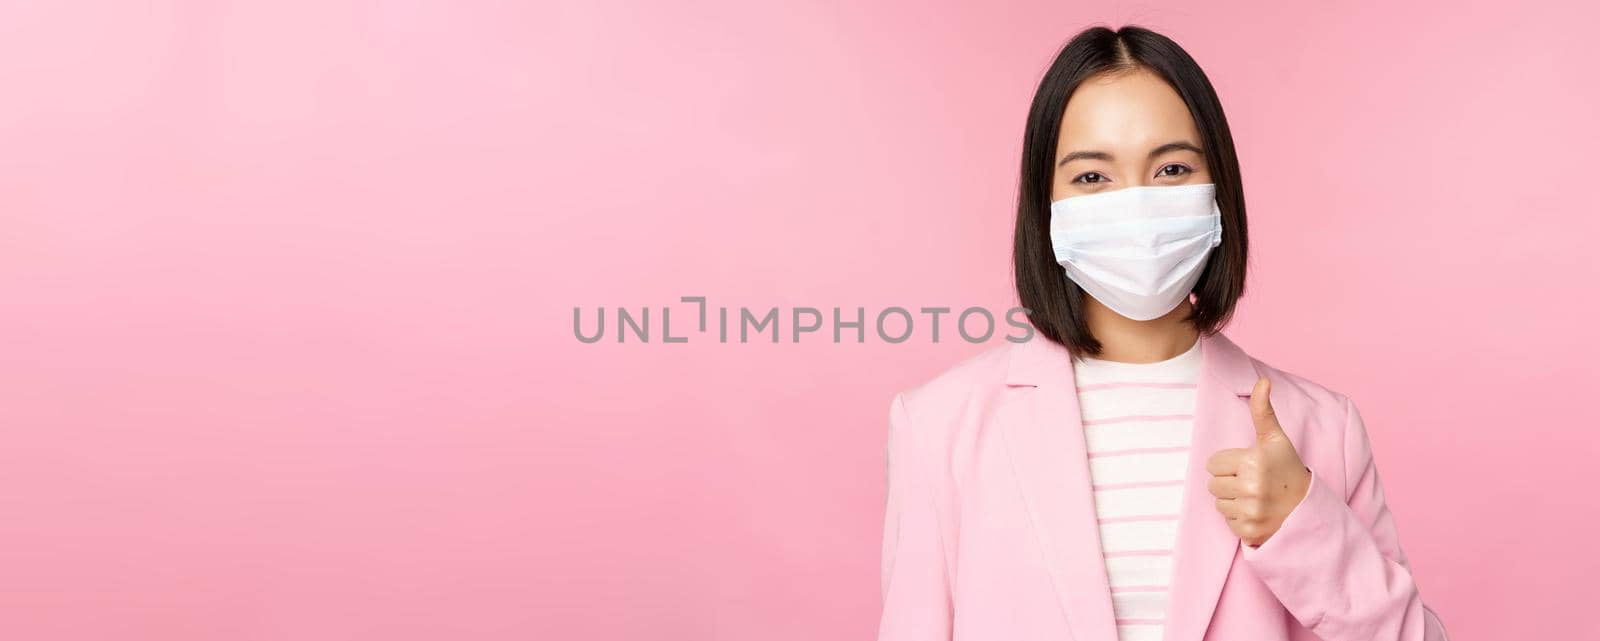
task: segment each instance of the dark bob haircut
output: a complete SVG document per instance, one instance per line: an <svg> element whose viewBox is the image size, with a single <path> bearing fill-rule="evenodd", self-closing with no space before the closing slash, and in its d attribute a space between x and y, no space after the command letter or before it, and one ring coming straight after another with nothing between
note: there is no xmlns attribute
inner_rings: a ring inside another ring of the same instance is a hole
<svg viewBox="0 0 1600 641"><path fill-rule="evenodd" d="M1062 48L1039 83L1028 114L1023 144L1017 216L1014 237L1014 278L1021 305L1029 311L1030 321L1042 336L1066 347L1073 356L1100 354L1101 344L1086 324L1082 289L1068 278L1055 258L1050 239L1050 210L1058 137L1067 101L1082 82L1099 74L1148 69L1167 81L1187 105L1196 124L1221 214L1222 244L1214 249L1193 291L1197 300L1186 319L1203 334L1213 334L1226 324L1244 290L1248 242L1245 209L1240 172L1231 133L1217 95L1200 66L1171 39L1142 27L1126 26L1116 31L1098 26L1079 33Z"/></svg>

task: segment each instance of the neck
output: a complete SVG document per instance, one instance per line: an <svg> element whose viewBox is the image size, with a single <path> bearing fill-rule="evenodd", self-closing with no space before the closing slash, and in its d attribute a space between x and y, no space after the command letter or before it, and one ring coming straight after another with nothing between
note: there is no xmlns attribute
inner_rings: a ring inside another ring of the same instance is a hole
<svg viewBox="0 0 1600 641"><path fill-rule="evenodd" d="M1199 333L1191 324L1183 320L1193 306L1186 297L1176 308L1161 317L1146 321L1136 321L1117 314L1091 297L1085 296L1087 321L1093 336L1101 342L1102 352L1095 357L1104 360L1134 363L1150 363L1172 358L1187 351L1199 339Z"/></svg>

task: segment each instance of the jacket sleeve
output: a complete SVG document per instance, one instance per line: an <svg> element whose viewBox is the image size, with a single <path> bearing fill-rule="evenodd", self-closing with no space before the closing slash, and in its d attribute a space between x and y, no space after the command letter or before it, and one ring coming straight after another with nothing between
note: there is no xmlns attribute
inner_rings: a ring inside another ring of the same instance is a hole
<svg viewBox="0 0 1600 641"><path fill-rule="evenodd" d="M1306 497L1288 515L1278 531L1258 547L1243 546L1242 557L1294 617L1324 641L1449 641L1438 616L1423 604L1406 557L1399 544L1396 526L1386 503L1364 424L1353 402L1345 398L1344 451L1346 486L1343 497L1314 472Z"/></svg>
<svg viewBox="0 0 1600 641"><path fill-rule="evenodd" d="M881 561L881 585L882 609L877 638L881 641L924 641L951 639L953 616L950 573L928 467L924 460L902 396L897 395L891 405L886 451L887 487Z"/></svg>

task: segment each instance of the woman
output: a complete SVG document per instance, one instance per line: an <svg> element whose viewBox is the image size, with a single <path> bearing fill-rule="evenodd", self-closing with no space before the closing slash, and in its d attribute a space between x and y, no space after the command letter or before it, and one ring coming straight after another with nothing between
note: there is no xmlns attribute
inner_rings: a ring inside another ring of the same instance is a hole
<svg viewBox="0 0 1600 641"><path fill-rule="evenodd" d="M1220 332L1244 289L1247 245L1243 192L1231 135L1214 90L1197 64L1171 40L1143 28L1094 28L1071 39L1042 79L1027 119L1014 247L1016 287L1039 336L985 353L894 399L890 413L888 494L883 543L881 641L937 639L1122 641L1447 639L1439 619L1422 603L1388 509L1360 414L1348 397L1252 358Z"/></svg>

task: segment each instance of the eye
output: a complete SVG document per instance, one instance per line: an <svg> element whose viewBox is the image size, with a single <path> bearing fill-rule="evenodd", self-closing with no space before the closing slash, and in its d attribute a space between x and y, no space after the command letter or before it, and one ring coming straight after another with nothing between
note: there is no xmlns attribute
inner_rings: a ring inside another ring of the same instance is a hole
<svg viewBox="0 0 1600 641"><path fill-rule="evenodd" d="M1080 175L1073 180L1074 183L1089 184L1097 184L1108 180L1104 175L1097 172L1087 172Z"/></svg>
<svg viewBox="0 0 1600 641"><path fill-rule="evenodd" d="M1159 169L1156 175L1158 177L1174 177L1186 175L1193 172L1193 169L1185 165L1175 163L1166 165Z"/></svg>

